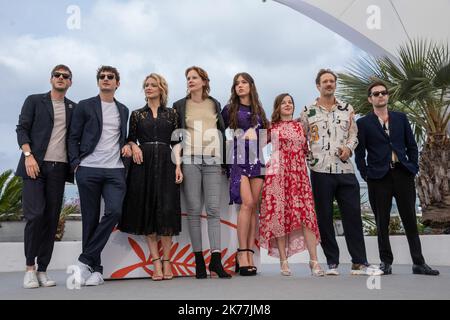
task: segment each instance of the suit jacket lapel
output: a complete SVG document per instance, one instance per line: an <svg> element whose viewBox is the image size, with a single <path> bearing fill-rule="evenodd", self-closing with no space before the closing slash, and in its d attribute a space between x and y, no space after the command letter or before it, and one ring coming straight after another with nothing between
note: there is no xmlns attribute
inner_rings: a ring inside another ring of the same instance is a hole
<svg viewBox="0 0 450 320"><path fill-rule="evenodd" d="M377 115L376 116L374 112L372 112L370 117L374 124L377 128L377 130L381 131L382 134L388 139L389 139L389 136L387 135L380 122ZM389 130L390 128L390 121L389 123Z"/></svg>
<svg viewBox="0 0 450 320"><path fill-rule="evenodd" d="M50 93L49 91L45 96L44 99L44 103L48 112L49 112L52 122L54 121L54 113L53 106Z"/></svg>
<svg viewBox="0 0 450 320"><path fill-rule="evenodd" d="M99 123L100 131L103 125L102 113L101 102L101 100L99 94L96 98L96 102L94 107L95 113L97 117Z"/></svg>
<svg viewBox="0 0 450 320"><path fill-rule="evenodd" d="M68 129L70 124L74 105L70 102L69 102L67 98L64 98L65 107L66 121L66 128Z"/></svg>
<svg viewBox="0 0 450 320"><path fill-rule="evenodd" d="M389 133L391 137L395 134L396 125L395 124L396 119L395 114L390 111L388 111L389 120Z"/></svg>
<svg viewBox="0 0 450 320"><path fill-rule="evenodd" d="M126 111L124 107L123 107L121 103L114 99L115 102L119 111L121 123L121 135L124 137L126 137L126 125L128 120L126 116Z"/></svg>

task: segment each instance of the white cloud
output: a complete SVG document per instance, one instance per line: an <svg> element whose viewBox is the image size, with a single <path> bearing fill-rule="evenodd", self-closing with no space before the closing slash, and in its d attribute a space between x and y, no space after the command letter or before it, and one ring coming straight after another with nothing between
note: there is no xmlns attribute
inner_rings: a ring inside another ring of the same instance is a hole
<svg viewBox="0 0 450 320"><path fill-rule="evenodd" d="M254 0L240 0L128 1L101 0L94 2L90 8L81 5L82 22L80 30L49 30L47 34L35 33L31 25L28 32L13 37L0 31L0 66L1 96L6 97L0 104L3 115L0 120L0 135L5 136L15 144L15 133L12 124L16 123L22 102L28 94L49 91L49 72L55 64L64 63L70 66L74 74L73 85L67 96L77 101L97 94L95 71L102 64L116 65L121 73L121 86L117 93L118 99L134 110L144 104L141 86L143 78L151 72L158 72L165 76L169 84L171 103L185 95L184 69L192 65L200 65L208 71L211 79L212 94L224 104L228 100L233 74L245 70L254 76L266 112L270 116L274 97L279 93L287 91L293 94L298 107L309 102L316 96L314 81L317 70L322 67L341 68L359 52L345 40L316 23L289 8L273 2L264 3ZM11 151L4 144L0 148L0 170L5 169L6 163L11 163ZM35 23L45 24L44 20Z"/></svg>

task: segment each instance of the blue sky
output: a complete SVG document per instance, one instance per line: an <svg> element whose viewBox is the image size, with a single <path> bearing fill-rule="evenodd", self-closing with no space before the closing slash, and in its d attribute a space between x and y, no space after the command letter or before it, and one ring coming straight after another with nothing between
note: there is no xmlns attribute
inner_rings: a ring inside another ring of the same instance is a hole
<svg viewBox="0 0 450 320"><path fill-rule="evenodd" d="M77 101L97 94L95 75L96 68L102 64L116 65L121 73L121 86L117 92L117 98L132 110L143 106L142 80L151 72L161 73L169 82L169 104L185 95L184 69L192 65L200 65L208 71L211 79L211 94L224 104L228 101L233 74L242 71L249 72L254 77L265 110L270 116L274 97L281 92L290 92L296 100L296 116L302 106L312 101L316 95L314 80L317 70L325 66L340 71L353 60L364 53L347 41L314 21L287 7L272 1L263 2L259 0L132 0L128 1L108 0L80 1L50 0L13 2L1 0L0 5L0 91L1 101L0 134L3 138L0 147L0 170L15 169L20 153L16 140L15 127L23 100L31 94L49 91L49 73L53 66L60 63L70 65L74 75L73 84L67 95L70 99ZM79 7L81 15L81 29L69 30L66 23L70 16L66 10L71 4Z"/></svg>

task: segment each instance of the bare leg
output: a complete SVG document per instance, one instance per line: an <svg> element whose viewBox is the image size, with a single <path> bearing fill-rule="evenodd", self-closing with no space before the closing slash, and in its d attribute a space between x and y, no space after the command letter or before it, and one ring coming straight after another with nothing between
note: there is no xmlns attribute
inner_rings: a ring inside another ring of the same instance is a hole
<svg viewBox="0 0 450 320"><path fill-rule="evenodd" d="M238 216L237 226L238 240L239 244L239 248L244 249L248 249L248 245L249 229L251 222L252 213L255 205L251 191L251 187L249 179L245 176L241 176L240 194L241 196L242 202ZM249 266L249 262L248 255L244 252L240 252L238 255L239 266Z"/></svg>
<svg viewBox="0 0 450 320"><path fill-rule="evenodd" d="M148 235L146 238L148 246L149 246L150 252L152 259L154 267L154 270L152 278L157 279L162 278L162 264L160 260L158 245L158 242L156 233L154 234Z"/></svg>
<svg viewBox="0 0 450 320"><path fill-rule="evenodd" d="M324 276L324 272L321 268L317 260L317 240L316 236L313 231L304 226L303 227L303 232L307 248L310 256L310 260L309 264L312 274L316 276Z"/></svg>
<svg viewBox="0 0 450 320"><path fill-rule="evenodd" d="M286 236L282 236L284 237L275 238L277 239L278 248L280 257L280 271L282 275L289 276L291 275L291 273L287 259L286 252Z"/></svg>
<svg viewBox="0 0 450 320"><path fill-rule="evenodd" d="M281 261L286 260L286 237L284 236L282 237L280 237L276 238L279 252L280 260Z"/></svg>
<svg viewBox="0 0 450 320"><path fill-rule="evenodd" d="M303 232L307 248L309 253L310 259L310 260L317 261L317 239L313 231L304 226L303 227Z"/></svg>
<svg viewBox="0 0 450 320"><path fill-rule="evenodd" d="M255 244L256 224L257 218L256 213L258 205L260 198L260 194L265 180L258 178L254 178L250 180L250 184L254 205L250 222L248 237L248 247L246 248L252 249ZM253 266L255 265L253 259L253 253L249 252L248 253L249 264Z"/></svg>
<svg viewBox="0 0 450 320"><path fill-rule="evenodd" d="M171 279L173 276L172 268L170 260L170 254L172 243L172 237L170 236L161 236L161 240L163 249L163 260L162 258L163 264L163 269L164 279Z"/></svg>

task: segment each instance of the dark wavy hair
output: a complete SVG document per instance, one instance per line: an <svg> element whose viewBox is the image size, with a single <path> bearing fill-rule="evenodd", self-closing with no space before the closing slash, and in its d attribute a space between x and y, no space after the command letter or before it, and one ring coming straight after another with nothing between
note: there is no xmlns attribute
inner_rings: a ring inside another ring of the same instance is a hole
<svg viewBox="0 0 450 320"><path fill-rule="evenodd" d="M288 93L281 93L283 94L279 94L275 99L273 107L273 112L271 118L272 123L275 123L281 120L281 104L283 99L287 96L289 96L291 99L293 103L294 110L295 112L295 103L293 97Z"/></svg>
<svg viewBox="0 0 450 320"><path fill-rule="evenodd" d="M317 74L316 77L315 81L316 85L320 85L321 77L322 75L327 74L331 74L333 76L335 81L337 81L337 76L335 72L330 69L320 69Z"/></svg>
<svg viewBox="0 0 450 320"><path fill-rule="evenodd" d="M240 77L244 78L250 85L251 118L251 122L252 126L256 126L257 122L257 118L258 114L261 117L264 129L268 128L268 121L265 112L259 99L258 93L255 84L254 80L251 75L245 72L241 72L234 76L233 83L231 89L231 96L228 103L229 103L230 127L232 129L237 129L238 117L238 111L240 103L240 99L236 92L235 87L237 83L237 79Z"/></svg>
<svg viewBox="0 0 450 320"><path fill-rule="evenodd" d="M118 71L115 67L103 65L97 69L97 76L96 74L97 82L100 78L100 74L103 72L109 72L114 74L117 81L118 83L120 80L120 75Z"/></svg>

